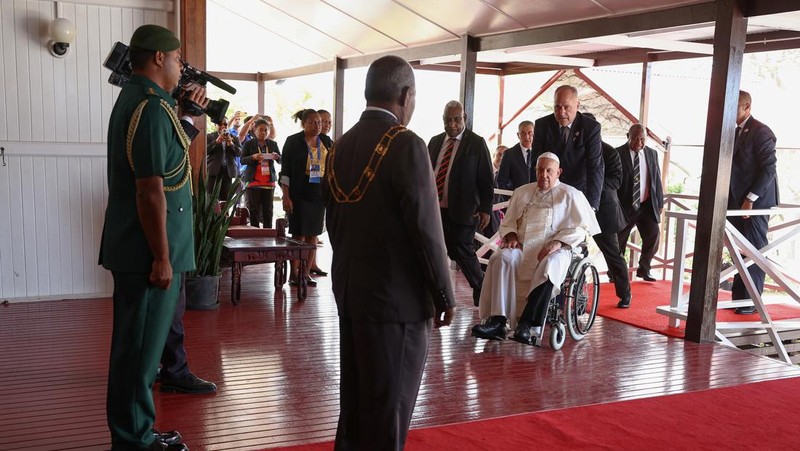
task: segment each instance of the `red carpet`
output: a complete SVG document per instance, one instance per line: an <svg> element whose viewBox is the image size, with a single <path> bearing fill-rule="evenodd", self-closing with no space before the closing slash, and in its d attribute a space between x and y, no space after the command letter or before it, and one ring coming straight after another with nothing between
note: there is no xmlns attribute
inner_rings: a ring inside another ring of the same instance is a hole
<svg viewBox="0 0 800 451"><path fill-rule="evenodd" d="M796 445L800 423L800 377L691 393L520 415L502 418L413 430L409 434L406 450L455 450L548 449L665 449L678 450L701 449L791 449ZM332 450L331 441L278 449L296 451Z"/></svg>
<svg viewBox="0 0 800 451"><path fill-rule="evenodd" d="M677 328L668 327L668 317L656 312L656 307L670 305L671 281L644 282L639 280L631 282L632 300L631 307L627 309L618 309L613 284L605 283L601 285L600 306L597 314L601 316L673 337L683 338L685 331L685 323L681 321L681 326ZM769 305L767 308L773 320L792 318L800 318L800 306L796 307L783 305ZM730 309L717 311L717 322L759 321L759 315L737 315ZM719 300L731 300L729 291L720 291Z"/></svg>

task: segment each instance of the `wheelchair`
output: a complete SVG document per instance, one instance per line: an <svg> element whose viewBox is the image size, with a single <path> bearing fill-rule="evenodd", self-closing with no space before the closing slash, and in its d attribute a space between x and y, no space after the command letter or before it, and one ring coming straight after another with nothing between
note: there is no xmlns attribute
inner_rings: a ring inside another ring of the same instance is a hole
<svg viewBox="0 0 800 451"><path fill-rule="evenodd" d="M572 250L572 259L565 279L561 288L561 293L550 300L545 319L545 323L550 325L549 339L550 345L554 350L561 350L565 341L567 332L576 341L582 340L587 334L593 325L599 305L599 299L600 281L597 269L593 264L586 243ZM541 327L539 336L532 337L534 346L541 346L544 336L545 327Z"/></svg>

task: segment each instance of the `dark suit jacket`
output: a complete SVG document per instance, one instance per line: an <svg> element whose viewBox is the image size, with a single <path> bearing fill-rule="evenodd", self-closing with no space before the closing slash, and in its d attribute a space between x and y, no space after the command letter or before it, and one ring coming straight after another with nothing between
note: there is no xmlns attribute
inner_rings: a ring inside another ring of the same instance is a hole
<svg viewBox="0 0 800 451"><path fill-rule="evenodd" d="M599 208L595 215L603 233L617 233L623 229L627 224L626 220L621 209L617 192L621 186L623 178L623 172L621 160L619 154L616 149L608 143L602 142L604 165L604 179Z"/></svg>
<svg viewBox="0 0 800 451"><path fill-rule="evenodd" d="M332 274L333 290L340 316L359 321L404 323L421 321L434 316L434 304L443 309L455 306L435 185L424 142L410 130L398 134L391 143L370 184L359 202L337 203L333 197L330 177L334 176L343 191L349 193L356 185L374 152L376 146L385 132L399 123L394 117L381 111L365 111L358 123L337 141L334 155L329 154L325 177L322 184L323 198L327 208L326 224L333 251Z"/></svg>
<svg viewBox="0 0 800 451"><path fill-rule="evenodd" d="M654 149L645 146L640 157L640 165L643 164L642 157L643 156L648 169L650 183L649 188L652 211L647 213L652 213L652 217L656 222L660 222L660 216L664 202L660 171L657 154ZM632 204L633 182L632 173L633 169L628 142L616 149L619 155L622 165L623 173L622 184L618 191L618 196L622 209L628 223L635 212Z"/></svg>
<svg viewBox="0 0 800 451"><path fill-rule="evenodd" d="M232 145L223 147L222 143L216 143L216 140L219 135L217 131L207 135L207 171L209 175L215 176L219 175L223 158L227 161L227 175L232 178L238 176L238 169L236 164L235 157L240 157L242 154L242 146L237 138L232 136L233 141Z"/></svg>
<svg viewBox="0 0 800 451"><path fill-rule="evenodd" d="M513 190L535 179L535 160L531 161L530 169L527 164L520 143L508 149L503 155L497 177L497 185L499 189Z"/></svg>
<svg viewBox="0 0 800 451"><path fill-rule="evenodd" d="M255 170L259 165L259 163L251 157L255 154L259 153L258 144L258 140L254 138L247 141L243 146L241 162L244 168L243 173L242 180L246 182L252 182L254 179ZM271 153L275 153L280 156L281 154L275 141L267 139L266 146ZM274 166L275 162L274 160L269 160L270 171L273 175L275 172ZM278 180L273 180L277 185Z"/></svg>
<svg viewBox="0 0 800 451"><path fill-rule="evenodd" d="M308 160L308 147L305 140L304 131L288 136L284 144L281 165L281 172L280 176L288 176L291 181L289 189L290 200L301 199L308 201L317 202L321 200L321 184L313 183L309 183L309 176L306 172ZM329 152L332 145L330 138L326 135L319 135L320 141Z"/></svg>
<svg viewBox="0 0 800 451"><path fill-rule="evenodd" d="M565 149L561 149L560 127L553 114L535 120L533 145L534 159L531 165L535 165L535 158L545 152L552 152L559 156L563 172L560 178L561 182L568 184L583 192L591 206L596 210L599 206L601 193L603 188L604 166L602 155L601 138L601 128L598 122L581 114L577 113L572 125Z"/></svg>
<svg viewBox="0 0 800 451"><path fill-rule="evenodd" d="M776 173L776 138L771 129L751 116L741 131L735 143L732 161L729 196L728 209L740 209L745 198L751 192L759 196L754 205L755 209L771 208L779 203L779 197Z"/></svg>
<svg viewBox="0 0 800 451"><path fill-rule="evenodd" d="M448 214L451 220L458 224L467 225L475 223L475 216L477 212L490 214L492 210L492 203L494 188L492 164L488 148L484 139L470 130L465 130L454 158L451 162L450 176L448 186ZM428 148L431 164L434 169L443 144L447 135L443 133L433 137L428 144Z"/></svg>

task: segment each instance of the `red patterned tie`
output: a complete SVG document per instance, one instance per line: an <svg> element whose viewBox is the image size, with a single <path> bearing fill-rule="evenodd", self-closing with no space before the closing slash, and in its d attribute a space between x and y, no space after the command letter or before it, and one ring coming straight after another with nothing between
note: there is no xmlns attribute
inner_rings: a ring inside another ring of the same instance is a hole
<svg viewBox="0 0 800 451"><path fill-rule="evenodd" d="M444 151L439 168L436 175L436 183L439 201L443 199L444 188L448 170L454 147L456 140L452 138L449 138L447 146Z"/></svg>

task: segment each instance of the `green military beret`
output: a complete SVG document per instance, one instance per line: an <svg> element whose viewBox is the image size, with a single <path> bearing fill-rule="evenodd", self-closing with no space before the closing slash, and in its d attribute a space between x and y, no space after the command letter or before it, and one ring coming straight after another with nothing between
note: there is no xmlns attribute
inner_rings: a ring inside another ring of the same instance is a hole
<svg viewBox="0 0 800 451"><path fill-rule="evenodd" d="M130 47L145 50L167 52L179 49L181 45L180 41L172 31L161 26L149 24L141 26L135 30L131 38Z"/></svg>

